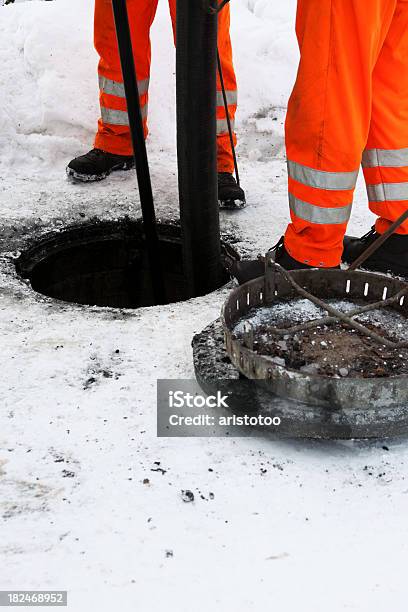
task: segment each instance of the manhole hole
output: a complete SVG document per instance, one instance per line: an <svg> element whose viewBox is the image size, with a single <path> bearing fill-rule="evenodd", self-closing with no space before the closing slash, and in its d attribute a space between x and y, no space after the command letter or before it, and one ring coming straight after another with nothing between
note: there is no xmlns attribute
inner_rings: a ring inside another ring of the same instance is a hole
<svg viewBox="0 0 408 612"><path fill-rule="evenodd" d="M63 231L46 236L28 249L16 260L16 268L19 275L29 280L34 291L53 298L78 304L120 308L135 308L155 305L150 279L142 225L140 221L125 220L118 222L99 222L70 227ZM167 302L172 303L186 300L203 294L198 291L196 295L190 294L183 272L180 226L174 224L159 223L158 227L162 259ZM214 291L229 281L228 272L222 272L220 286L213 286ZM223 249L232 250L229 246L223 243Z"/></svg>

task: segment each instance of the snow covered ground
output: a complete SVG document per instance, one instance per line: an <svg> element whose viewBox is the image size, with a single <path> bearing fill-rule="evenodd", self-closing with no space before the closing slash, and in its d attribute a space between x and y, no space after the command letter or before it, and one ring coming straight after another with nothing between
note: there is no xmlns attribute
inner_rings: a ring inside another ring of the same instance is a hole
<svg viewBox="0 0 408 612"><path fill-rule="evenodd" d="M408 454L405 441L338 443L277 442L266 439L156 439L156 378L193 378L190 338L218 316L226 291L181 304L129 312L66 305L38 296L15 275L7 245L18 251L20 237L95 216L105 219L140 214L134 173L116 175L95 186L70 185L63 174L67 160L91 147L98 111L96 57L92 47L92 2L88 0L56 0L52 2L26 2L0 7L0 228L0 496L0 589L68 589L70 609L78 612L117 610L201 612L205 610L252 611L273 607L285 612L301 609L316 612L405 610L407 591L401 574L407 562ZM239 237L242 253L263 252L282 232L287 221L286 184L283 138L284 107L296 72L297 50L293 33L295 0L232 0L234 45L240 93L238 124L242 180L248 194L248 208L237 214L223 214L222 225ZM176 215L177 192L174 115L174 57L167 3L161 0L154 28L149 151L158 212L163 216ZM360 183L350 228L356 233L368 229L372 221ZM181 489L192 489L197 501L188 505L181 500Z"/></svg>

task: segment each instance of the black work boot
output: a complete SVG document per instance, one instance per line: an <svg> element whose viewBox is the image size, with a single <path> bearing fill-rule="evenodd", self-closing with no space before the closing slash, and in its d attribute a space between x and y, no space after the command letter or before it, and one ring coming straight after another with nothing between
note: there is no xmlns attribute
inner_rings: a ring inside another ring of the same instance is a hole
<svg viewBox="0 0 408 612"><path fill-rule="evenodd" d="M408 277L408 235L392 234L384 244L363 263L361 267L368 270L394 274L399 276ZM373 227L369 232L360 238L345 236L344 241L343 262L351 264L380 236Z"/></svg>
<svg viewBox="0 0 408 612"><path fill-rule="evenodd" d="M244 208L246 204L245 192L243 190L237 183L234 177L231 173L223 172L218 174L218 199L221 208L234 209Z"/></svg>
<svg viewBox="0 0 408 612"><path fill-rule="evenodd" d="M90 151L86 154L76 158L69 163L66 169L68 177L78 181L87 182L99 181L105 179L112 171L121 170L129 170L134 167L134 160L133 156L123 156L114 154L95 148Z"/></svg>
<svg viewBox="0 0 408 612"><path fill-rule="evenodd" d="M239 283L241 285L254 279L264 275L265 269L265 259L261 256L256 260L247 260L230 262L228 263L224 262L224 264L231 275L235 277ZM270 252L275 252L275 261L284 268L289 271L293 270L308 269L314 269L313 267L298 261L290 256L285 247L283 236L276 245L270 249ZM339 269L339 266L333 269Z"/></svg>

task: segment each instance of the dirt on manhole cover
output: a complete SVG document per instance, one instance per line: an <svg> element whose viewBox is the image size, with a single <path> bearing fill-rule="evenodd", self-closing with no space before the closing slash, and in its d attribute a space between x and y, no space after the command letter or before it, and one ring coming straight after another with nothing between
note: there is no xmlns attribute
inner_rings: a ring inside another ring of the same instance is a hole
<svg viewBox="0 0 408 612"><path fill-rule="evenodd" d="M281 301L273 306L254 309L246 316L240 319L234 329L234 337L243 341L245 331L244 324L249 321L253 330L254 342L253 350L260 355L271 356L277 365L315 375L343 378L372 378L408 375L408 349L392 349L381 344L342 323L321 326L281 337L274 336L270 331L271 327L288 328L321 318L327 314L307 300ZM408 340L408 331L406 327L406 319L396 311L388 308L359 315L354 319L384 338L395 342ZM336 309L345 312L358 308L362 303L346 301L333 300L328 302Z"/></svg>

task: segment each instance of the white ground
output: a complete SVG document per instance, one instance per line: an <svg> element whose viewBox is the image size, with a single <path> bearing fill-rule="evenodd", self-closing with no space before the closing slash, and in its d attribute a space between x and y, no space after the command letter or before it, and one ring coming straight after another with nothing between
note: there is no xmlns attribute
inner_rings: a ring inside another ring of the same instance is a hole
<svg viewBox="0 0 408 612"><path fill-rule="evenodd" d="M408 454L405 441L365 443L272 442L267 439L156 439L156 378L193 378L191 337L218 316L225 292L179 305L147 309L134 313L63 305L35 295L14 273L9 257L0 259L0 517L0 589L68 589L70 609L78 612L120 610L199 612L210 610L246 612L274 608L286 612L302 609L315 612L406 610L404 570L407 564ZM92 3L88 0L59 0L0 6L0 238L36 225L48 229L95 215L107 219L140 212L133 173L117 175L96 186L73 186L64 179L65 162L90 147L97 116L96 56L92 48ZM242 180L248 194L248 210L223 216L223 225L242 237L242 252L263 252L283 231L287 218L282 124L285 104L296 70L297 51L293 33L295 0L232 0L234 42L241 101L238 124ZM174 59L166 2L161 0L153 34L154 52L149 149L154 187L159 213L176 214L177 189L174 147ZM368 229L372 220L360 185L350 229L356 233ZM180 489L191 489L197 496L193 504L182 502ZM152 472L158 460L167 473Z"/></svg>

